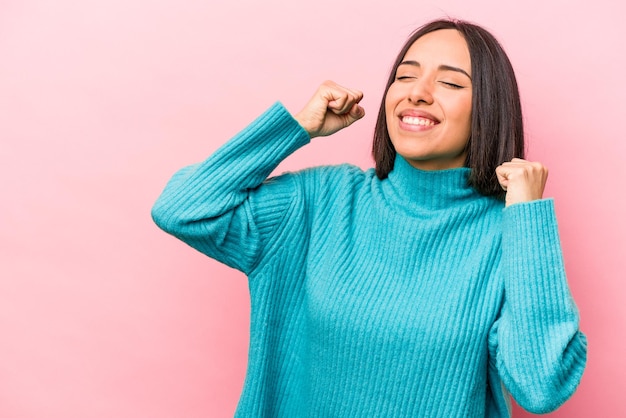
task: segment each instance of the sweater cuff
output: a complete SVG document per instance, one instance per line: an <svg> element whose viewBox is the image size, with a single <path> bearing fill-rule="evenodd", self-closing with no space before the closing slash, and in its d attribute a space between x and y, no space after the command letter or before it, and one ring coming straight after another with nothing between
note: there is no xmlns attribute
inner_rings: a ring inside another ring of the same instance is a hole
<svg viewBox="0 0 626 418"><path fill-rule="evenodd" d="M274 148L286 150L288 155L303 146L309 143L311 139L308 133L296 120L281 102L276 102L252 122L246 130L252 134L263 133L262 137L272 142Z"/></svg>

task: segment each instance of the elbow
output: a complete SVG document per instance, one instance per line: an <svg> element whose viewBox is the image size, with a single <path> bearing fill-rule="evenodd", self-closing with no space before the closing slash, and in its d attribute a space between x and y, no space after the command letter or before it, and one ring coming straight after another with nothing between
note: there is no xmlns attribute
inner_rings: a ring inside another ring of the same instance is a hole
<svg viewBox="0 0 626 418"><path fill-rule="evenodd" d="M173 210L162 202L161 200L157 200L151 210L151 216L155 224L161 229L166 232L170 234L175 234L175 230L176 231L180 229L181 222L179 218Z"/></svg>
<svg viewBox="0 0 626 418"><path fill-rule="evenodd" d="M566 402L576 391L580 383L586 364L587 356L586 337L580 332L564 355L562 361L561 365L558 369L546 374L541 378L536 380L524 390L517 390L518 396L514 398L520 406L529 412L537 414L543 414L552 412L556 410Z"/></svg>
<svg viewBox="0 0 626 418"><path fill-rule="evenodd" d="M554 411L564 404L567 399L571 396L571 394L564 397L559 395L550 394L548 397L548 391L541 393L535 393L540 391L535 390L533 396L529 396L520 398L515 398L515 401L525 410L534 414L546 414Z"/></svg>
<svg viewBox="0 0 626 418"><path fill-rule="evenodd" d="M547 388L535 388L527 394L518 398L515 398L516 402L525 410L534 414L545 414L553 412L562 406L574 393L577 387L577 384L573 385L568 385L557 389L553 387Z"/></svg>

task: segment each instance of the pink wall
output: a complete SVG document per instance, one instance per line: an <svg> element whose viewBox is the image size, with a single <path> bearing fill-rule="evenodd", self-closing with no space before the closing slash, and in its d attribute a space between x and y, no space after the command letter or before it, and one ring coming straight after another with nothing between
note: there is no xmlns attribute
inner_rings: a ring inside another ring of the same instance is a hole
<svg viewBox="0 0 626 418"><path fill-rule="evenodd" d="M346 161L369 167L369 143L383 84L393 57L409 32L423 22L446 14L479 22L496 33L508 51L519 76L527 122L530 157L544 161L551 169L548 193L556 198L569 278L590 343L588 368L578 393L554 417L626 417L621 391L626 370L625 238L624 129L626 91L623 73L626 67L624 9L616 0L588 2L528 0L508 7L500 0L404 1L320 0L313 3L246 0L219 7L206 0L83 0L3 0L0 4L0 236L0 416L12 418L71 417L232 417L244 376L247 345L248 298L245 277L202 256L158 230L150 220L150 207L170 175L179 167L202 159L277 99L298 111L321 81L328 78L365 91L366 119L334 137L318 140L289 159L283 169Z"/></svg>

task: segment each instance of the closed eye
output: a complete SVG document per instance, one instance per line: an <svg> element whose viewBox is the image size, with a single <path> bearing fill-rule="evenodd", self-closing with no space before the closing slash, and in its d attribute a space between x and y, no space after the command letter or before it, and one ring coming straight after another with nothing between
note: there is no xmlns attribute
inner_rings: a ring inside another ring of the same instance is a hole
<svg viewBox="0 0 626 418"><path fill-rule="evenodd" d="M455 89L459 89L464 88L463 86L448 82L441 81L441 83L451 88Z"/></svg>

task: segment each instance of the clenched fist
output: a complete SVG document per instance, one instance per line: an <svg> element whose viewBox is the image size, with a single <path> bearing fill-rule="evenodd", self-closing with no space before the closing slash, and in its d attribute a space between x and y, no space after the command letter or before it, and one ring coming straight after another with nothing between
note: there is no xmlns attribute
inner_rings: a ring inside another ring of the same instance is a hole
<svg viewBox="0 0 626 418"><path fill-rule="evenodd" d="M358 104L363 97L363 93L359 91L346 88L331 81L324 81L320 86L314 95L302 110L293 116L309 134L311 138L319 136L328 136L348 126L365 115L365 110Z"/></svg>
<svg viewBox="0 0 626 418"><path fill-rule="evenodd" d="M515 203L526 202L543 198L544 189L548 174L548 170L540 163L536 162L532 162L514 157L510 162L506 162L496 168L496 172L499 183L506 192L505 206L508 206Z"/></svg>

